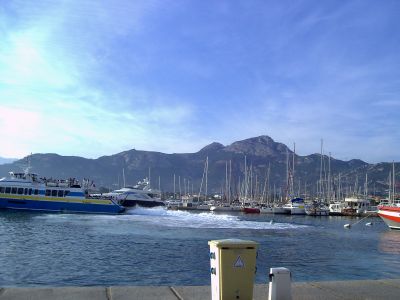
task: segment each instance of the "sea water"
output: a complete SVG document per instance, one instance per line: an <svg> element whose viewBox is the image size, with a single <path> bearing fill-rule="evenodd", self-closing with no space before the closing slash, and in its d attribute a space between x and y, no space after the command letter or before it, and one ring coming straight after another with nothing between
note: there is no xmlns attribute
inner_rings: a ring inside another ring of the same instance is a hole
<svg viewBox="0 0 400 300"><path fill-rule="evenodd" d="M356 222L360 219L334 216L324 217L274 215L255 215L202 212L172 211L161 208L136 208L123 215L58 214L0 211L0 286L49 286L138 285L210 285L209 240L236 238L259 242L256 283L266 283L270 267L287 267L292 271L293 281L309 281L400 278L400 232L392 231L378 218L368 218L345 230L343 224ZM373 222L373 226L364 226L369 222Z"/></svg>

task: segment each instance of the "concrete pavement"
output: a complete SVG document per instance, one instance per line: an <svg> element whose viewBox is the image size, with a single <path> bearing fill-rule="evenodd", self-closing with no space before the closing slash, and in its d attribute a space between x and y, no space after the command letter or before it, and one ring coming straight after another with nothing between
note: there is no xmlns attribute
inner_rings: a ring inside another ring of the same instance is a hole
<svg viewBox="0 0 400 300"><path fill-rule="evenodd" d="M198 300L211 299L210 286L178 286L174 287L162 286L113 286L109 287L37 287L29 288L7 287L0 288L0 300L79 300L83 299L100 300L154 300L158 299L173 300ZM388 279L382 280L342 281L318 282L292 283L292 292L293 300L318 299L324 300L343 299L400 299L400 279ZM268 299L268 284L258 284L254 286L253 300L264 300Z"/></svg>

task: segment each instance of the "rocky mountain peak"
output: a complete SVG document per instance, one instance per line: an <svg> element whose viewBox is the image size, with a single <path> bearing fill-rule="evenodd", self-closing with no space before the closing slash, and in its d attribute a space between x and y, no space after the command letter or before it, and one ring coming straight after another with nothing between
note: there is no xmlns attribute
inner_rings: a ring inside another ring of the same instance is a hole
<svg viewBox="0 0 400 300"><path fill-rule="evenodd" d="M251 138L240 141L235 142L225 148L226 151L231 151L231 152L248 154L260 156L278 156L286 153L287 148L284 144L278 143L268 136L265 135L257 137Z"/></svg>
<svg viewBox="0 0 400 300"><path fill-rule="evenodd" d="M199 152L210 152L215 151L222 150L225 146L220 143L216 142L214 142L202 148Z"/></svg>

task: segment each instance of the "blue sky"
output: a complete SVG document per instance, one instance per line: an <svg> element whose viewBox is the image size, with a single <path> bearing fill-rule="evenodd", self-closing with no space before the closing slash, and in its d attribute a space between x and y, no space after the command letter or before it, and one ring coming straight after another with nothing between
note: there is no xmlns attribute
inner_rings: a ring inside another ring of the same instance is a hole
<svg viewBox="0 0 400 300"><path fill-rule="evenodd" d="M0 157L22 157L30 153L54 153L95 158L131 149L176 153L193 152L214 141L227 145L235 141L266 134L276 141L292 146L295 141L298 154L305 155L319 152L320 141L323 137L326 153L331 152L333 157L346 160L357 158L370 162L400 160L400 1L177 1L85 0L53 1L6 0L0 2Z"/></svg>

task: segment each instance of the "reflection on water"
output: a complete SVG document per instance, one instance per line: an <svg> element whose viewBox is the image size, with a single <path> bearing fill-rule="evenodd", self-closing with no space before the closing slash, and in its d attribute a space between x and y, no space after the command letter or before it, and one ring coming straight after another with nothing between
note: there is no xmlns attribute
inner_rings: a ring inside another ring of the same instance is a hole
<svg viewBox="0 0 400 300"><path fill-rule="evenodd" d="M394 254L400 254L400 231L397 231L391 230L386 232L382 233L379 244L379 250L385 253Z"/></svg>

